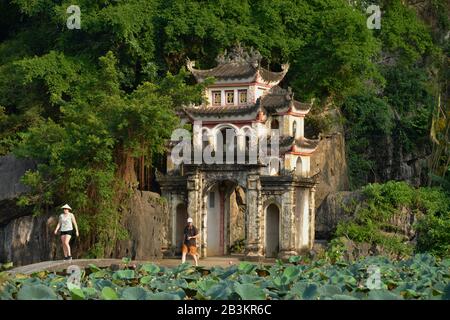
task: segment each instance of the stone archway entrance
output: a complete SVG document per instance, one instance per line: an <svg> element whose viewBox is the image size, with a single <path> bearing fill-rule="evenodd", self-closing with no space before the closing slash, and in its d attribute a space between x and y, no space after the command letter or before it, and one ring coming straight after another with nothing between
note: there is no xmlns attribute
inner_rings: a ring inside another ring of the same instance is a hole
<svg viewBox="0 0 450 320"><path fill-rule="evenodd" d="M207 256L220 256L230 254L232 246L240 241L245 239L245 190L235 182L227 180L216 182L211 188L206 191L205 199L206 218L206 252Z"/></svg>
<svg viewBox="0 0 450 320"><path fill-rule="evenodd" d="M175 220L176 228L176 246L175 253L179 255L181 252L182 242L183 244L184 229L187 224L187 220L188 216L187 209L186 205L183 203L181 203L177 205L176 210L176 222Z"/></svg>
<svg viewBox="0 0 450 320"><path fill-rule="evenodd" d="M277 257L279 250L279 245L280 215L279 208L275 204L271 204L266 208L265 227L265 249L266 247L265 253L266 257L271 258Z"/></svg>

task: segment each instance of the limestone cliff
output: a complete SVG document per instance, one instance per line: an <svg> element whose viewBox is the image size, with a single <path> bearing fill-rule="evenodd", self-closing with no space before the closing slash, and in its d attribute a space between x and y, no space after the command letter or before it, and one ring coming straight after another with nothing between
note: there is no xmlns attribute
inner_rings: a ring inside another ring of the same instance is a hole
<svg viewBox="0 0 450 320"><path fill-rule="evenodd" d="M323 112L321 117L327 117L332 124L330 128L328 128L327 132L320 135L320 141L317 149L311 158L311 172L314 174L320 171L315 201L316 208L320 207L327 195L334 192L348 190L349 186L345 146L344 130L339 120L339 112L335 109Z"/></svg>

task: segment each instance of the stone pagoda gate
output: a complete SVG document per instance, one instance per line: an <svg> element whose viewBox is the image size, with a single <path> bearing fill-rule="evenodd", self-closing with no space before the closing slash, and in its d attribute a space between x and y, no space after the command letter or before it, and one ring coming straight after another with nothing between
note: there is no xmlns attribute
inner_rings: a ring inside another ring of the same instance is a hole
<svg viewBox="0 0 450 320"><path fill-rule="evenodd" d="M311 108L312 103L301 103L294 100L293 93L278 86L288 70L288 65L283 65L282 72L273 72L260 67L260 53L253 51L248 53L237 47L230 54L217 57L218 66L208 70L193 69L194 63L188 60L188 67L199 83L211 76L217 81L205 89L206 103L199 106L184 107L181 117L185 122L192 123L201 121L201 128L193 133L193 145L198 144L202 150L207 147L217 150L219 134L223 139L224 146L229 144L224 134L224 129L234 130L237 138L235 147L248 153L252 143L245 139L246 133L251 129L258 133L256 139L266 138L269 142L275 131L279 132L279 154L269 154L269 161L250 162L247 156L244 163L182 163L177 165L172 161L171 153L176 141L170 143L167 161L167 174L157 174L163 196L167 199L169 208L167 231L168 236L166 250L170 254L179 253L187 217L191 217L200 233L198 241L201 257L230 255L230 248L237 240L244 239L245 255L250 258L275 257L286 258L312 248L314 241L315 208L314 199L317 174L310 174L309 165L310 157L317 147L318 141L304 138L304 118Z"/></svg>

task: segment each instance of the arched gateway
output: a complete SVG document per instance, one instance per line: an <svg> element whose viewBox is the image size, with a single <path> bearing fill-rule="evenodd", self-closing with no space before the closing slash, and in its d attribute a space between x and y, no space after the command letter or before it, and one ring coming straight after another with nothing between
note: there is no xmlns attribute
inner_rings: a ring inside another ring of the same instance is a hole
<svg viewBox="0 0 450 320"><path fill-rule="evenodd" d="M171 141L167 159L167 174L157 176L163 196L167 199L170 213L165 226L167 233L165 249L168 254L176 253L180 236L179 220L182 215L179 203L185 203L188 216L192 217L200 233L199 243L201 257L229 254L231 246L239 240L244 240L246 257L287 257L311 248L314 240L314 197L316 177L310 174L309 157L316 149L318 141L304 138L304 118L310 110L312 104L295 101L292 92L277 86L288 70L288 65L284 65L281 72L273 72L260 67L260 54L254 51L246 54L239 46L229 55L220 57L218 67L207 70L193 69L194 63L189 61L188 68L199 83L209 77L216 77L215 83L204 89L209 101L203 105L184 107L182 121L194 124L192 150L201 149L201 161L186 161L177 165L171 157L171 151L178 141ZM267 143L267 150L261 153L259 147ZM227 137L226 128L233 130L233 135ZM296 123L295 136L292 130L292 123ZM206 150L211 158L205 162ZM225 153L220 149L225 145Z"/></svg>

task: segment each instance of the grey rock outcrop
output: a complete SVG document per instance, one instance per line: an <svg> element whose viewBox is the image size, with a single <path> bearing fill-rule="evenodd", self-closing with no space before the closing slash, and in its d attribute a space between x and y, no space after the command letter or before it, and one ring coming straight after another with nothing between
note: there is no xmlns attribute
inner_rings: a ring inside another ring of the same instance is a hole
<svg viewBox="0 0 450 320"><path fill-rule="evenodd" d="M121 223L128 232L129 236L127 240L118 241L116 246L115 253L115 258L130 257L134 260L143 260L147 259L158 258L162 256L161 248L167 246L168 232L163 226L167 225L165 219L168 219L167 206L159 194L147 191L136 191L132 198L128 207L123 214Z"/></svg>
<svg viewBox="0 0 450 320"><path fill-rule="evenodd" d="M47 215L35 216L30 215L11 220L6 226L0 228L0 261L7 262L13 261L16 266L54 259L60 253L61 249L57 240L52 231L56 225L58 218L54 215L45 214Z"/></svg>
<svg viewBox="0 0 450 320"><path fill-rule="evenodd" d="M316 239L329 239L340 221L350 221L354 216L355 211L357 211L359 206L364 198L360 191L351 192L347 191L338 192L330 193L316 210L315 227L316 234Z"/></svg>

